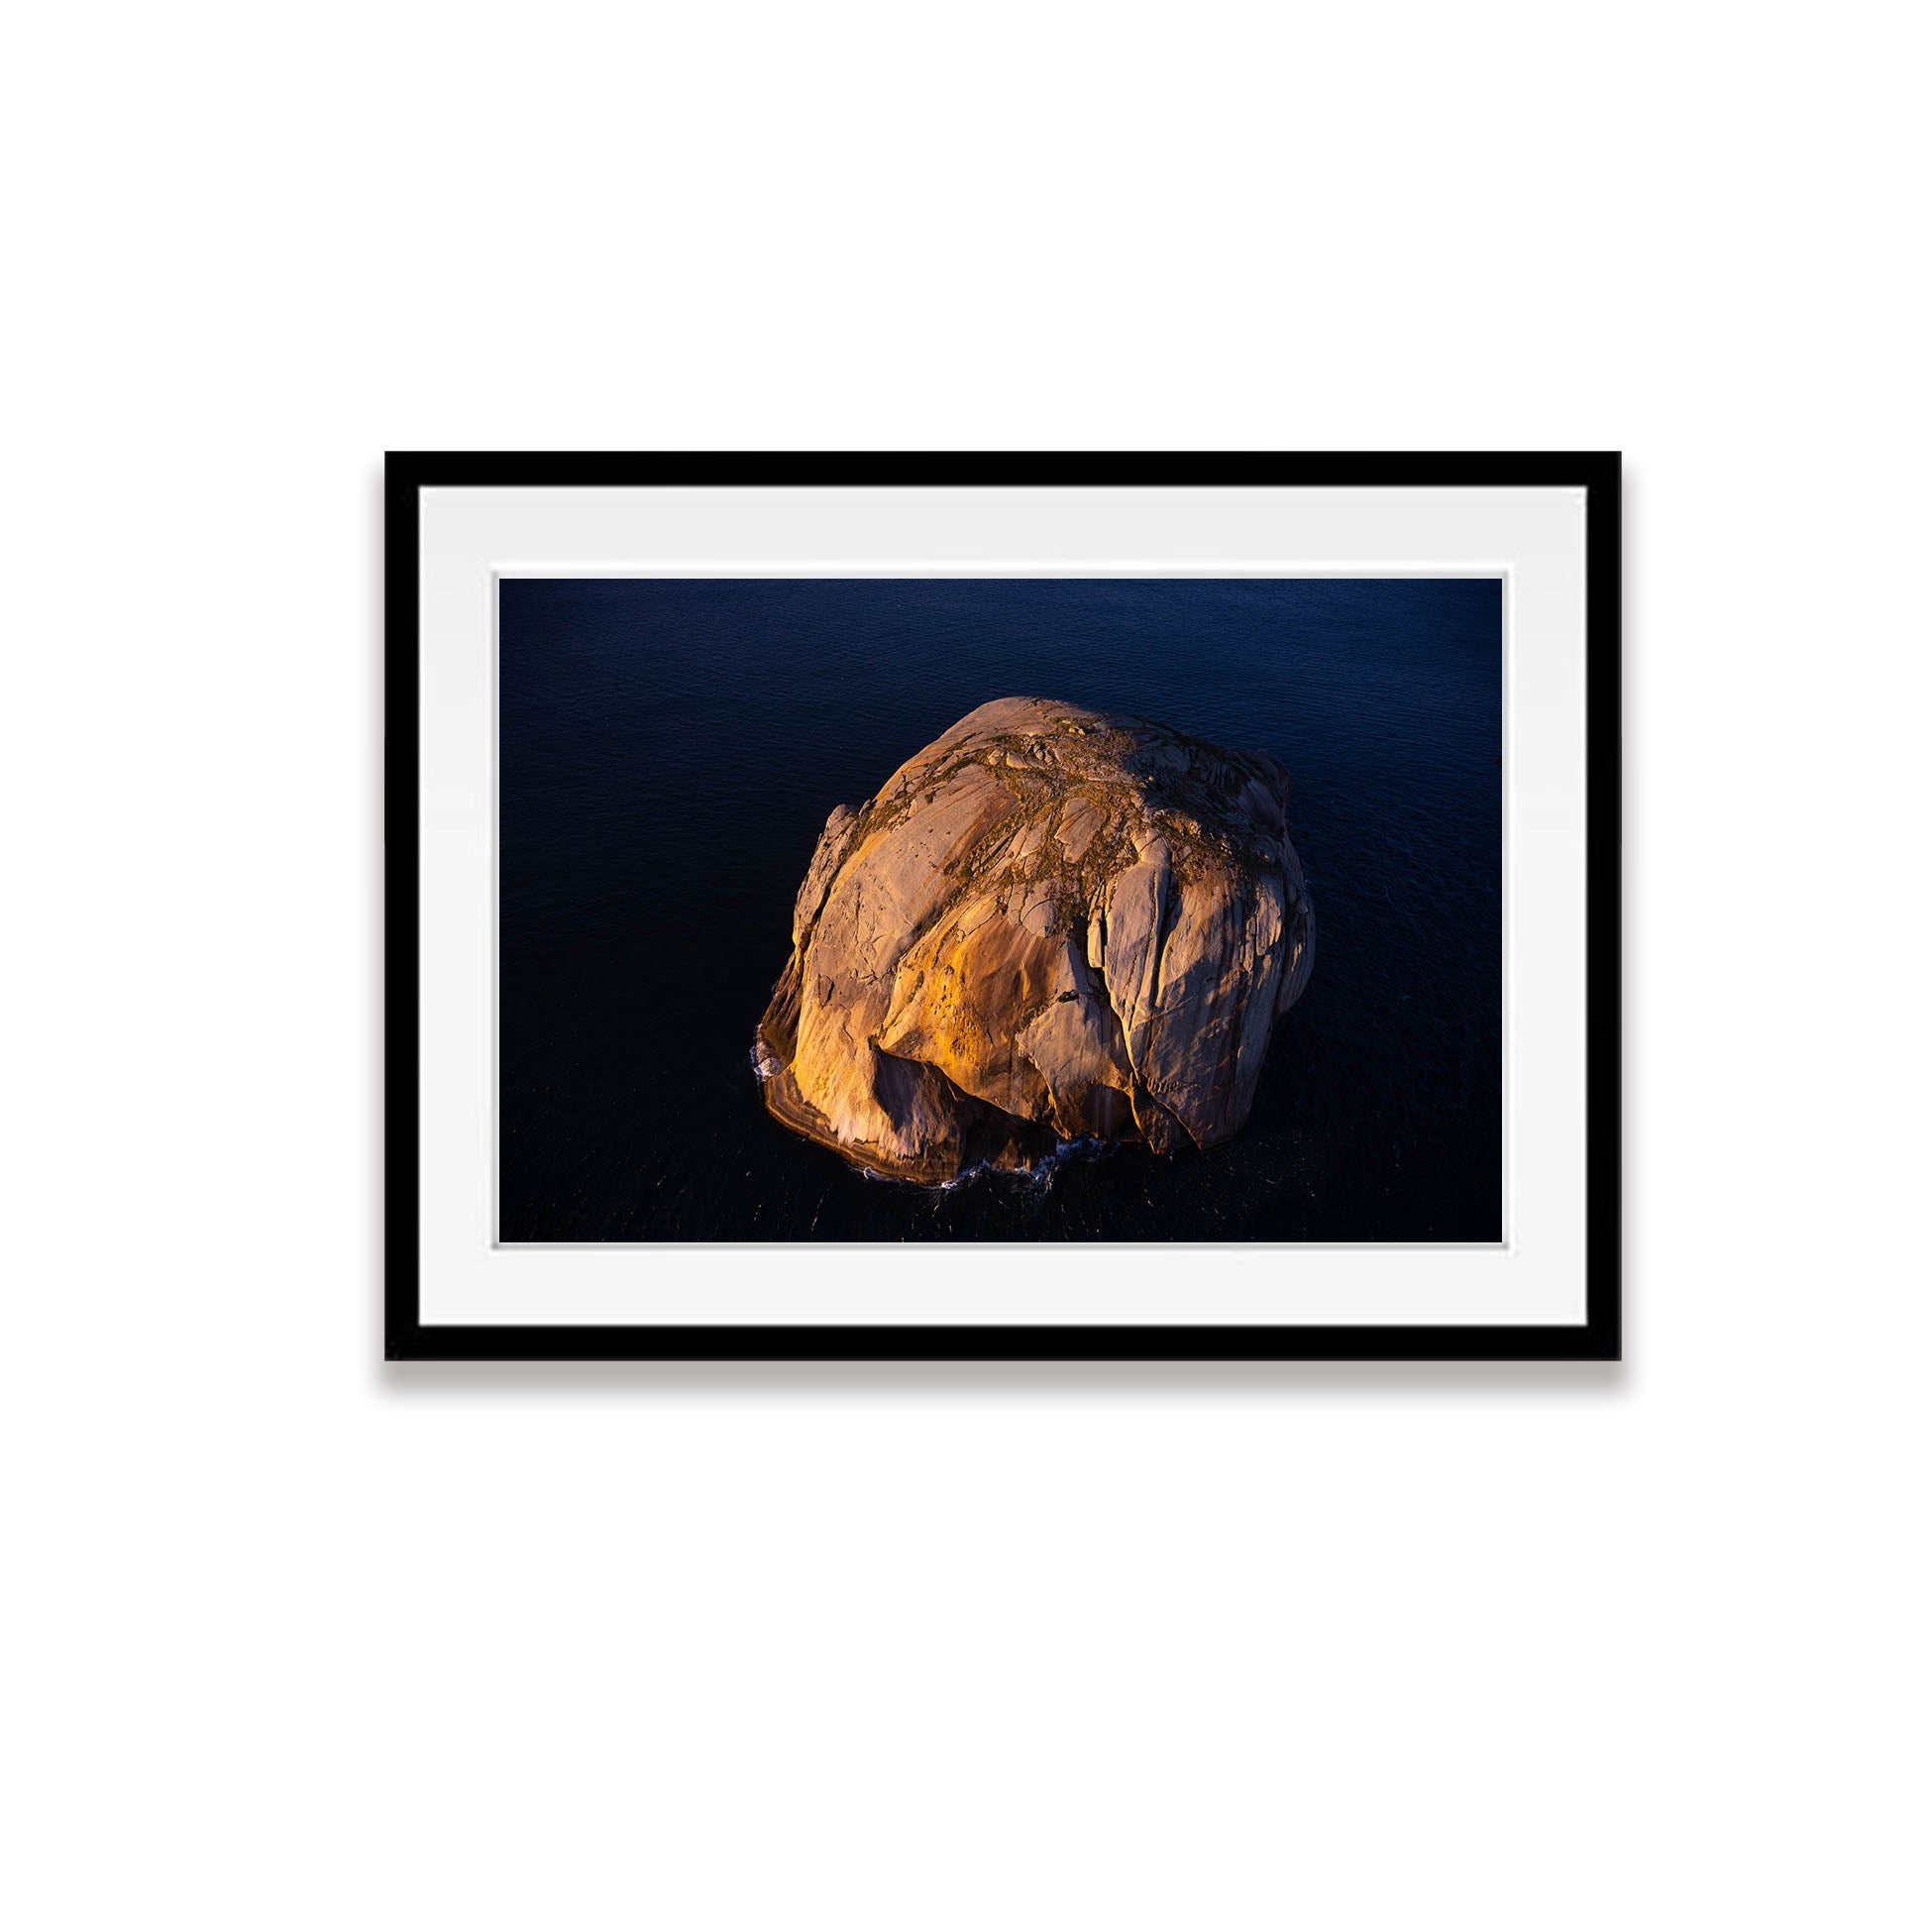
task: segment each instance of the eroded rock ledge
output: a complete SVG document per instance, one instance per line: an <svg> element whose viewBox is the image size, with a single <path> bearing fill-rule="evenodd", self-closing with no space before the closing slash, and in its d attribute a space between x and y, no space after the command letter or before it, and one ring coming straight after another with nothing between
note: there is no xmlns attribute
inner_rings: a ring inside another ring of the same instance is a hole
<svg viewBox="0 0 1932 1932"><path fill-rule="evenodd" d="M1274 1021L1305 989L1313 961L1314 915L1285 823L1288 775L1267 755L1227 750L1157 724L1037 698L1008 698L981 706L900 768L865 805L832 810L795 904L792 953L758 1028L754 1054L769 1111L793 1128L883 1174L931 1183L950 1180L980 1162L1025 1168L1070 1139L1142 1139L1158 1151L1225 1140L1247 1119Z"/></svg>

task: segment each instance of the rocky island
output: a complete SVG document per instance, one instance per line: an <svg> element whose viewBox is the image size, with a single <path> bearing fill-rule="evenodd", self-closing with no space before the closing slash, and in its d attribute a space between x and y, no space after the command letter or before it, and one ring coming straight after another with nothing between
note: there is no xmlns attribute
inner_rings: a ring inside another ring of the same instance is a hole
<svg viewBox="0 0 1932 1932"><path fill-rule="evenodd" d="M792 952L757 1030L754 1057L767 1107L778 1120L875 1173L927 1183L947 1182L980 1163L1026 1169L1067 1141L1139 1139L1158 1152L1225 1140L1247 1119L1275 1020L1303 993L1313 963L1314 915L1285 820L1288 775L1266 754L1228 750L1150 721L1025 697L984 703L904 765L857 810L839 805L828 817L794 907Z"/></svg>

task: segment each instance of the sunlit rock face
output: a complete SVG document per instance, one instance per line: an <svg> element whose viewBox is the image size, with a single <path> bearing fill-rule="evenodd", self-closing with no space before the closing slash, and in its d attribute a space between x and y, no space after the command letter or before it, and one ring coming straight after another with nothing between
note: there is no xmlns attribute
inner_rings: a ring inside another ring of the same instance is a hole
<svg viewBox="0 0 1932 1932"><path fill-rule="evenodd" d="M1247 1119L1274 1021L1306 988L1313 960L1315 919L1285 821L1288 775L1266 754L1231 751L1150 722L1042 699L1011 697L981 706L900 768L857 811L841 805L829 816L795 904L792 952L759 1027L754 1053L768 1109L785 1124L878 1173L934 1184L980 1164L1030 1167L1065 1141L1139 1139L1161 1152L1224 1140Z"/></svg>

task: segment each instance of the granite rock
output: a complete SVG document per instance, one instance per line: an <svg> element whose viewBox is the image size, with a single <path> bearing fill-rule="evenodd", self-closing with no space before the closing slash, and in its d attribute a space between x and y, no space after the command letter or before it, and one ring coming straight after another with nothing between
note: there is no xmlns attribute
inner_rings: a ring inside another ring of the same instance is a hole
<svg viewBox="0 0 1932 1932"><path fill-rule="evenodd" d="M1314 914L1286 824L1287 773L1264 753L1231 751L1149 721L1042 699L1013 697L982 705L901 767L858 810L839 805L827 820L795 903L792 952L759 1026L754 1055L768 1108L779 1120L876 1172L929 1183L947 1181L980 1162L1026 1168L1069 1139L1142 1139L1157 1151L1221 1142L1247 1119L1274 1022L1305 990L1313 960Z"/></svg>

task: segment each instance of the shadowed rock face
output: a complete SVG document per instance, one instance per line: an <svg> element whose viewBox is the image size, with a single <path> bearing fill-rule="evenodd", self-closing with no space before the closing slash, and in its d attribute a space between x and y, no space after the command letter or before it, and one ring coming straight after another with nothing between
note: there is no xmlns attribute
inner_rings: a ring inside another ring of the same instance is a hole
<svg viewBox="0 0 1932 1932"><path fill-rule="evenodd" d="M881 1174L945 1182L980 1161L1023 1168L1068 1138L1143 1139L1158 1151L1225 1140L1247 1119L1274 1020L1303 992L1313 962L1314 916L1285 824L1287 774L1264 754L1229 751L1148 721L1015 697L984 704L904 765L857 812L841 805L829 816L795 905L792 954L758 1029L755 1056L768 1109L784 1123Z"/></svg>

